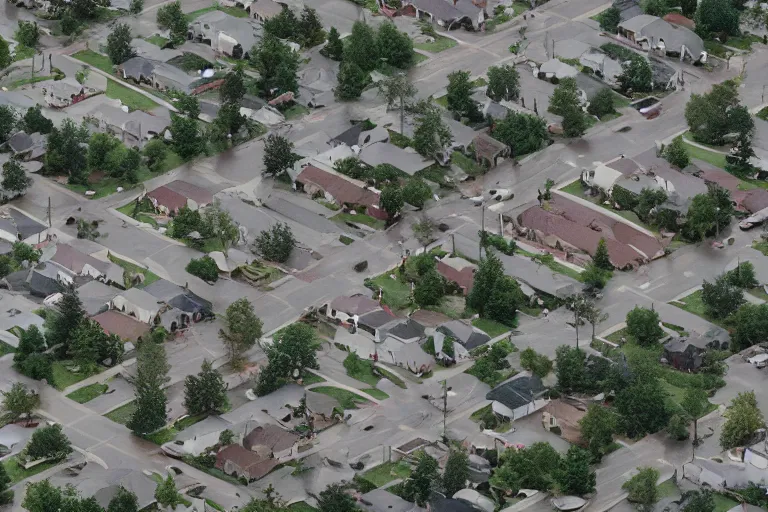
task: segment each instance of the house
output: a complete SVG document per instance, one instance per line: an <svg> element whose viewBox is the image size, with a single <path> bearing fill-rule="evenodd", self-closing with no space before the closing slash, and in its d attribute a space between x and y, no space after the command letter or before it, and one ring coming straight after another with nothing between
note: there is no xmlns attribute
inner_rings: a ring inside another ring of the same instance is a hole
<svg viewBox="0 0 768 512"><path fill-rule="evenodd" d="M581 444L581 428L579 422L586 414L587 405L578 400L565 398L553 400L541 408L542 414L542 424L547 431L554 432L572 444Z"/></svg>
<svg viewBox="0 0 768 512"><path fill-rule="evenodd" d="M385 340L384 331L384 327L390 325L392 321L398 319L390 312L384 309L380 309L364 314L357 319L357 332L372 339L376 342L381 342Z"/></svg>
<svg viewBox="0 0 768 512"><path fill-rule="evenodd" d="M455 256L449 254L438 260L436 268L437 272L449 282L456 283L462 291L464 296L468 295L472 288L474 283L474 275L478 267L474 264L461 257Z"/></svg>
<svg viewBox="0 0 768 512"><path fill-rule="evenodd" d="M444 0L407 0L403 5L402 11L408 15L437 24L449 30L458 27L463 27L468 30L480 30L484 25L487 18L484 4L472 2L468 0L460 0L455 3Z"/></svg>
<svg viewBox="0 0 768 512"><path fill-rule="evenodd" d="M259 479L266 475L280 463L276 458L265 458L258 454L249 450L242 446L237 444L233 444L222 448L216 455L215 467L230 476L241 477L249 481L254 481Z"/></svg>
<svg viewBox="0 0 768 512"><path fill-rule="evenodd" d="M147 508L157 502L154 496L157 483L141 471L125 468L106 469L95 462L82 462L76 465L68 467L48 477L51 484L57 487L71 486L84 498L94 498L100 508L106 509L110 501L122 487L136 495L138 508L140 510Z"/></svg>
<svg viewBox="0 0 768 512"><path fill-rule="evenodd" d="M481 111L484 117L488 118L489 116L492 120L497 121L504 120L510 114L510 110L503 105L494 101L487 97L482 103Z"/></svg>
<svg viewBox="0 0 768 512"><path fill-rule="evenodd" d="M437 327L437 331L452 338L463 346L465 349L470 350L485 344L491 339L489 335L484 332L461 320L452 320Z"/></svg>
<svg viewBox="0 0 768 512"><path fill-rule="evenodd" d="M493 401L492 408L495 413L511 420L517 420L541 409L549 402L549 398L543 398L549 393L543 385L539 377L524 372L517 375L494 388L487 393L486 399Z"/></svg>
<svg viewBox="0 0 768 512"><path fill-rule="evenodd" d="M6 143L15 158L20 159L24 161L37 160L41 158L45 155L47 148L47 136L37 132L30 134L20 130L10 137Z"/></svg>
<svg viewBox="0 0 768 512"><path fill-rule="evenodd" d="M155 62L168 62L184 55L184 52L176 49L167 48L162 48L141 38L135 38L131 40L131 46L134 50L137 56Z"/></svg>
<svg viewBox="0 0 768 512"><path fill-rule="evenodd" d="M282 12L283 6L272 0L257 0L251 3L246 3L245 10L255 19L262 23L267 20L272 18L278 15Z"/></svg>
<svg viewBox="0 0 768 512"><path fill-rule="evenodd" d="M155 68L155 63L146 58L139 56L129 59L117 67L118 72L124 80L130 79L137 83L152 84L152 75Z"/></svg>
<svg viewBox="0 0 768 512"><path fill-rule="evenodd" d="M406 344L415 342L421 339L425 332L425 328L412 318L398 318L379 329L379 334L383 340L389 339L393 339Z"/></svg>
<svg viewBox="0 0 768 512"><path fill-rule="evenodd" d="M292 455L294 446L301 437L276 425L272 424L266 424L257 426L243 438L243 447L251 451L261 453L267 453L269 457L279 459Z"/></svg>
<svg viewBox="0 0 768 512"><path fill-rule="evenodd" d="M197 208L203 208L213 203L214 199L213 195L210 191L206 189L182 180L175 180L166 184L165 186L187 198L189 204Z"/></svg>
<svg viewBox="0 0 768 512"><path fill-rule="evenodd" d="M587 171L582 171L581 176L581 180L588 186L598 191L602 191L607 194L609 194L617 180L623 176L622 172L606 164L600 163L595 169Z"/></svg>
<svg viewBox="0 0 768 512"><path fill-rule="evenodd" d="M428 310L419 309L411 313L410 317L418 322L426 328L435 328L440 325L451 320L452 319L445 314Z"/></svg>
<svg viewBox="0 0 768 512"><path fill-rule="evenodd" d="M551 80L554 78L558 79L571 78L578 76L579 70L572 66L563 62L555 58L553 58L543 63L542 63L538 70L539 76Z"/></svg>
<svg viewBox="0 0 768 512"><path fill-rule="evenodd" d="M72 78L65 78L61 80L54 80L38 83L37 86L41 88L45 102L49 107L56 108L65 108L80 101L98 92L96 89L88 87L78 82Z"/></svg>
<svg viewBox="0 0 768 512"><path fill-rule="evenodd" d="M209 448L218 444L220 434L225 430L232 430L233 425L219 416L211 415L203 420L186 428L177 435L174 441L166 443L161 446L162 451L170 457L181 458L187 455L197 456L203 453Z"/></svg>
<svg viewBox="0 0 768 512"><path fill-rule="evenodd" d="M329 144L333 147L344 145L350 148L359 144L361 134L365 131L366 125L369 123L363 122L353 124L350 128L349 128L329 141Z"/></svg>
<svg viewBox="0 0 768 512"><path fill-rule="evenodd" d="M702 59L702 54L705 50L703 40L690 29L680 25L674 25L658 17L643 14L621 22L618 27L618 34L629 41L640 46L645 50L656 50L664 54L677 57L681 60L689 60L695 63Z"/></svg>
<svg viewBox="0 0 768 512"><path fill-rule="evenodd" d="M89 316L93 316L106 310L109 309L109 305L112 300L120 291L116 288L107 285L99 281L93 280L77 288L78 295L82 303L84 309Z"/></svg>
<svg viewBox="0 0 768 512"><path fill-rule="evenodd" d="M73 284L75 276L71 271L54 262L49 261L40 263L30 270L27 278L27 282L31 294L38 297L45 298L57 293L60 293L64 288Z"/></svg>
<svg viewBox="0 0 768 512"><path fill-rule="evenodd" d="M510 153L510 148L505 144L497 140L485 133L479 133L473 140L473 146L478 163L483 163L490 167L496 167L498 158L507 157Z"/></svg>
<svg viewBox="0 0 768 512"><path fill-rule="evenodd" d="M407 174L412 176L417 172L425 169L433 165L434 160L425 160L417 153L407 151L387 142L373 143L362 148L359 154L359 159L366 164L372 167L383 164L389 164Z"/></svg>
<svg viewBox="0 0 768 512"><path fill-rule="evenodd" d="M343 415L343 408L338 400L331 396L307 390L305 394L305 406L309 416L308 420L312 430L316 432L322 430L331 426L338 422Z"/></svg>
<svg viewBox="0 0 768 512"><path fill-rule="evenodd" d="M186 206L192 210L196 210L212 203L214 198L211 193L201 188L181 180L176 180L161 186L145 194L152 202L155 208L159 211L165 214L172 215L176 214L182 207Z"/></svg>
<svg viewBox="0 0 768 512"><path fill-rule="evenodd" d="M187 288L182 287L164 279L158 279L142 289L160 301L165 302L173 308L188 314L193 322L197 322L210 317L212 314L212 304L207 300L200 297Z"/></svg>
<svg viewBox="0 0 768 512"><path fill-rule="evenodd" d="M681 26L693 31L696 26L695 21L684 16L678 12L673 11L663 16L663 20L671 24Z"/></svg>
<svg viewBox="0 0 768 512"><path fill-rule="evenodd" d="M357 317L373 311L381 309L380 303L363 294L356 294L351 296L341 296L334 299L329 303L323 306L327 317L341 323L354 323Z"/></svg>
<svg viewBox="0 0 768 512"><path fill-rule="evenodd" d="M188 31L188 39L210 44L214 51L235 59L248 59L250 50L261 40L263 29L260 25L243 18L237 18L219 10L214 10L198 17L190 25Z"/></svg>
<svg viewBox="0 0 768 512"><path fill-rule="evenodd" d="M92 317L92 319L98 323L107 334L115 334L125 341L129 341L135 343L141 339L149 332L150 328L149 324L141 322L135 318L113 310L108 310Z"/></svg>
<svg viewBox="0 0 768 512"><path fill-rule="evenodd" d="M145 291L137 288L129 288L116 296L112 299L111 304L113 308L126 314L136 317L139 321L150 324L154 321L161 309L157 299Z"/></svg>
<svg viewBox="0 0 768 512"><path fill-rule="evenodd" d="M194 88L194 84L199 80L199 76L191 76L184 71L170 64L162 63L157 63L154 68L151 77L152 86L156 89L162 91L168 91L175 90L190 94Z"/></svg>
<svg viewBox="0 0 768 512"><path fill-rule="evenodd" d="M730 338L726 331L720 328L712 328L704 334L693 333L688 337L678 337L671 340L664 345L664 350L663 357L667 362L678 370L693 371L698 370L703 363L703 357L707 350L727 350L729 346Z"/></svg>
<svg viewBox="0 0 768 512"><path fill-rule="evenodd" d="M376 347L376 349L380 362L387 363L406 369L415 374L422 374L427 372L434 368L436 362L433 356L429 355L424 351L419 343L403 343L398 341L393 338L387 338L384 343Z"/></svg>
<svg viewBox="0 0 768 512"><path fill-rule="evenodd" d="M362 495L358 503L362 509L368 512L426 512L424 509L384 489L378 488Z"/></svg>
<svg viewBox="0 0 768 512"><path fill-rule="evenodd" d="M112 262L99 260L89 255L83 253L68 244L59 243L55 245L53 254L49 256L49 260L67 269L76 275L83 276L88 276L106 283L115 283L121 286L124 284L124 269ZM43 258L49 253L45 252Z"/></svg>
<svg viewBox="0 0 768 512"><path fill-rule="evenodd" d="M377 218L386 218L386 212L379 207L379 192L368 188L364 183L347 177L333 171L321 169L313 165L306 165L295 179L296 189L304 192L313 197L322 196L326 200L342 206L365 206L368 214Z"/></svg>
<svg viewBox="0 0 768 512"><path fill-rule="evenodd" d="M170 116L163 114L154 115L138 110L128 113L119 108L108 104L102 104L85 114L85 119L97 130L111 134L115 136L128 146L142 148L145 143L153 138L164 136L171 123Z"/></svg>

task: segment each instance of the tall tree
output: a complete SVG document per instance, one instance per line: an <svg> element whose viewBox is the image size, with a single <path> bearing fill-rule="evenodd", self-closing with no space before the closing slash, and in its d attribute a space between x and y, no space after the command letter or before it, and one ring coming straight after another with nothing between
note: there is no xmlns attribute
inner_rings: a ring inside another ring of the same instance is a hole
<svg viewBox="0 0 768 512"><path fill-rule="evenodd" d="M325 39L325 33L322 21L318 15L316 10L306 5L303 10L299 21L300 43L304 48L310 48L322 43Z"/></svg>
<svg viewBox="0 0 768 512"><path fill-rule="evenodd" d="M432 158L442 153L453 139L452 133L450 129L443 119L438 108L429 108L417 119L413 137L413 145L415 150L424 157Z"/></svg>
<svg viewBox="0 0 768 512"><path fill-rule="evenodd" d="M341 40L339 32L335 27L331 27L330 31L329 31L326 45L323 48L320 53L329 58L335 61L341 61L343 56L344 46Z"/></svg>
<svg viewBox="0 0 768 512"><path fill-rule="evenodd" d="M8 42L1 37L0 38L0 69L3 69L9 66L13 61L10 52L10 48Z"/></svg>
<svg viewBox="0 0 768 512"><path fill-rule="evenodd" d="M694 425L694 445L698 445L698 437L697 428L698 418L702 416L706 411L709 405L707 393L702 388L687 388L684 395L681 405L687 414L693 419Z"/></svg>
<svg viewBox="0 0 768 512"><path fill-rule="evenodd" d="M631 91L634 92L647 92L653 90L653 73L649 63L644 56L637 55L622 63L622 72L617 78L620 87L623 92Z"/></svg>
<svg viewBox="0 0 768 512"><path fill-rule="evenodd" d="M596 473L592 471L590 466L592 459L591 453L576 445L570 447L559 468L554 474L555 479L558 485L560 492L570 495L583 495L592 493L595 489L596 479Z"/></svg>
<svg viewBox="0 0 768 512"><path fill-rule="evenodd" d="M259 254L269 261L284 263L289 259L296 244L296 240L289 225L284 223L277 223L268 230L261 231L254 242L254 244Z"/></svg>
<svg viewBox="0 0 768 512"><path fill-rule="evenodd" d="M519 73L515 67L508 65L492 66L487 71L488 81L486 95L495 101L500 101L504 100L511 101L515 101L518 99L520 92Z"/></svg>
<svg viewBox="0 0 768 512"><path fill-rule="evenodd" d="M299 54L293 50L274 35L267 32L260 42L255 46L250 55L250 63L259 73L259 87L266 98L270 98L288 91L298 92L298 81L297 74L299 66Z"/></svg>
<svg viewBox="0 0 768 512"><path fill-rule="evenodd" d="M556 364L555 364L558 388L564 392L568 392L581 390L585 379L585 373L586 357L585 353L578 348L562 345L556 349Z"/></svg>
<svg viewBox="0 0 768 512"><path fill-rule="evenodd" d="M1 185L3 190L10 193L11 196L23 195L32 184L33 182L32 178L26 175L24 168L15 160L9 160L3 164L2 177Z"/></svg>
<svg viewBox="0 0 768 512"><path fill-rule="evenodd" d="M138 512L138 499L135 493L121 486L110 501L107 508L107 512Z"/></svg>
<svg viewBox="0 0 768 512"><path fill-rule="evenodd" d="M718 235L720 231L728 226L735 210L728 190L715 185L710 187L709 191L705 194L699 194L694 197L688 210L685 223L682 230L685 237L693 241L698 241L708 236Z"/></svg>
<svg viewBox="0 0 768 512"><path fill-rule="evenodd" d="M186 16L182 10L180 1L177 0L169 4L161 6L157 12L157 23L161 28L170 30L170 37L172 45L179 46L185 42L187 36L188 24Z"/></svg>
<svg viewBox="0 0 768 512"><path fill-rule="evenodd" d="M256 315L250 301L246 298L240 298L233 302L227 309L225 315L226 330L220 330L218 334L227 347L230 361L235 366L241 362L242 353L255 345L262 335L263 323Z"/></svg>
<svg viewBox="0 0 768 512"><path fill-rule="evenodd" d="M353 512L358 510L355 499L348 493L343 485L338 483L329 485L324 491L321 491L318 501L318 505L320 512Z"/></svg>
<svg viewBox="0 0 768 512"><path fill-rule="evenodd" d="M281 39L288 39L300 42L300 22L292 10L284 6L281 12L276 16L270 18L263 23L265 33L271 34Z"/></svg>
<svg viewBox="0 0 768 512"><path fill-rule="evenodd" d="M755 305L747 303L740 307L733 317L733 325L735 325L735 331L732 336L733 350L739 351L747 348L768 338L768 304Z"/></svg>
<svg viewBox="0 0 768 512"><path fill-rule="evenodd" d="M183 159L188 160L202 153L205 149L205 145L201 136L197 120L177 115L172 113L170 130L173 140L174 151Z"/></svg>
<svg viewBox="0 0 768 512"><path fill-rule="evenodd" d="M32 107L29 107L19 122L19 129L23 129L29 134L37 132L44 134L48 134L52 131L54 126L51 120L43 116L40 104Z"/></svg>
<svg viewBox="0 0 768 512"><path fill-rule="evenodd" d="M73 450L70 441L64 433L60 424L55 424L37 429L32 435L29 442L23 451L31 461L46 459L59 461L67 457Z"/></svg>
<svg viewBox="0 0 768 512"><path fill-rule="evenodd" d="M292 142L285 137L272 133L265 140L265 145L263 163L265 168L264 173L275 177L290 169L299 158L293 152L294 147Z"/></svg>
<svg viewBox="0 0 768 512"><path fill-rule="evenodd" d="M701 95L694 93L686 105L685 116L692 135L697 141L707 144L722 145L727 134L731 132L731 120L728 113L739 104L737 85L732 81L727 81L720 84L715 84L708 93Z"/></svg>
<svg viewBox="0 0 768 512"><path fill-rule="evenodd" d="M601 88L595 95L590 98L587 110L588 113L602 119L606 116L611 115L616 113L615 104L615 99L616 97L612 90L608 88Z"/></svg>
<svg viewBox="0 0 768 512"><path fill-rule="evenodd" d="M66 354L69 350L73 334L85 317L86 313L75 287L69 287L64 290L62 298L58 303L56 309L48 312L45 323L46 329L46 339L49 347L60 345L60 353Z"/></svg>
<svg viewBox="0 0 768 512"><path fill-rule="evenodd" d="M293 376L295 371L302 375L305 369L317 369L318 365L315 352L318 341L315 332L309 325L302 323L294 323L275 334L272 345L268 347L266 351L269 362L269 371L259 375L259 385L263 385L262 375L282 381Z"/></svg>
<svg viewBox="0 0 768 512"><path fill-rule="evenodd" d="M0 105L0 143L6 142L11 134L14 132L18 122L18 114L14 108L8 105ZM1 69L4 66L0 66Z"/></svg>
<svg viewBox="0 0 768 512"><path fill-rule="evenodd" d="M376 43L379 58L388 64L401 69L407 69L412 65L414 56L413 43L409 36L403 32L400 32L392 22L385 22L379 26L376 39Z"/></svg>
<svg viewBox="0 0 768 512"><path fill-rule="evenodd" d="M30 418L32 413L40 404L40 397L36 392L29 390L22 382L15 382L8 391L0 391L2 395L2 401L0 408L3 411L2 418L6 423L14 422L23 417Z"/></svg>
<svg viewBox="0 0 768 512"><path fill-rule="evenodd" d="M390 219L391 219L398 215L402 209L405 203L403 196L401 186L391 183L385 186L381 192L380 197L380 205L384 211L388 214Z"/></svg>
<svg viewBox="0 0 768 512"><path fill-rule="evenodd" d="M18 346L14 356L14 363L20 363L30 355L44 352L47 348L44 337L38 326L34 324L21 333Z"/></svg>
<svg viewBox="0 0 768 512"><path fill-rule="evenodd" d="M185 385L184 392L185 398L183 404L187 411L191 415L198 415L206 413L222 412L228 403L226 392L227 386L224 382L222 375L212 367L211 363L206 359L202 364L200 373L196 375L190 375L185 378Z"/></svg>
<svg viewBox="0 0 768 512"><path fill-rule="evenodd" d="M27 21L19 20L17 29L14 36L15 38L20 44L29 48L35 48L39 41L40 33L39 28L37 23L33 21Z"/></svg>
<svg viewBox="0 0 768 512"><path fill-rule="evenodd" d="M182 502L182 498L176 487L175 483L171 474L168 474L166 478L160 483L158 485L155 491L155 499L157 500L158 504L164 507L169 507L173 509Z"/></svg>
<svg viewBox="0 0 768 512"><path fill-rule="evenodd" d="M724 33L731 36L736 36L740 34L739 22L740 14L738 10L734 8L730 0L701 0L695 12L696 32L704 37L708 37L711 33Z"/></svg>
<svg viewBox="0 0 768 512"><path fill-rule="evenodd" d="M107 38L107 44L106 51L113 65L119 65L136 56L136 52L131 46L132 36L131 31L128 25L124 23L118 23Z"/></svg>
<svg viewBox="0 0 768 512"><path fill-rule="evenodd" d="M402 195L405 202L417 208L423 208L427 200L432 197L432 190L421 177L414 176L406 183L402 190Z"/></svg>
<svg viewBox="0 0 768 512"><path fill-rule="evenodd" d="M687 167L690 163L690 159L686 148L681 136L677 136L664 150L663 156L670 164L680 169Z"/></svg>
<svg viewBox="0 0 768 512"><path fill-rule="evenodd" d="M357 20L353 25L351 33L347 39L348 43L344 45L343 56L343 62L353 63L366 73L375 70L379 63L379 52L376 40L376 35L373 29L365 23Z"/></svg>
<svg viewBox="0 0 768 512"><path fill-rule="evenodd" d="M758 407L754 391L740 393L731 402L724 414L726 421L721 432L720 439L720 444L723 449L729 449L734 447L741 446L748 442L758 429L765 427L765 421L762 413Z"/></svg>
<svg viewBox="0 0 768 512"><path fill-rule="evenodd" d="M14 491L8 489L11 479L8 475L4 465L0 464L0 506L9 504L13 503Z"/></svg>
<svg viewBox="0 0 768 512"><path fill-rule="evenodd" d="M474 276L474 282L473 287L466 299L467 306L479 313L480 317L484 317L486 308L492 296L496 284L504 275L504 271L502 263L496 255L488 250L478 266L478 269Z"/></svg>
<svg viewBox="0 0 768 512"><path fill-rule="evenodd" d="M54 128L49 135L45 160L46 168L49 173L67 175L70 184L87 184L87 155L82 149L81 145L87 142L89 138L89 132L85 126L79 126L71 119L67 118L62 123L60 128Z"/></svg>
<svg viewBox="0 0 768 512"><path fill-rule="evenodd" d="M169 381L168 374L170 366L167 362L165 350L163 344L147 343L142 343L139 348L137 362L136 378L134 383L136 398L136 408L127 425L135 434L140 435L148 434L166 425L167 419L166 411L167 399L163 386Z"/></svg>
<svg viewBox="0 0 768 512"><path fill-rule="evenodd" d="M214 200L214 203L205 208L202 217L204 228L208 235L219 240L226 254L231 245L239 239L240 232L237 225L228 211L223 209L219 200Z"/></svg>
<svg viewBox="0 0 768 512"><path fill-rule="evenodd" d="M497 121L494 126L492 133L493 137L510 147L513 156L517 157L534 152L540 149L548 137L546 122L538 116L522 113L512 112L503 120Z"/></svg>
<svg viewBox="0 0 768 512"><path fill-rule="evenodd" d="M628 501L637 504L639 508L642 512L650 512L654 509L654 505L659 499L659 494L657 486L657 482L659 477L659 471L651 467L646 467L642 468L638 468L638 473L624 483L621 487L628 491Z"/></svg>
<svg viewBox="0 0 768 512"><path fill-rule="evenodd" d="M398 100L400 109L400 133L404 135L404 129L405 107L408 99L413 97L417 91L406 75L397 73L380 81L377 84L379 92L387 101L388 107L392 107L396 100Z"/></svg>
<svg viewBox="0 0 768 512"><path fill-rule="evenodd" d="M447 109L459 118L467 118L471 121L477 121L482 117L477 104L472 97L475 86L471 80L469 71L454 71L448 75L447 98Z"/></svg>
<svg viewBox="0 0 768 512"><path fill-rule="evenodd" d="M609 409L598 404L590 404L586 413L579 422L581 430L581 437L586 444L595 461L600 461L605 452L605 450L613 441L613 434L618 431L618 419L616 414Z"/></svg>
<svg viewBox="0 0 768 512"><path fill-rule="evenodd" d="M741 289L730 281L727 275L724 274L717 277L714 282L703 281L701 297L708 314L712 315L715 318L725 318L738 310L740 306L746 302Z"/></svg>
<svg viewBox="0 0 768 512"><path fill-rule="evenodd" d="M598 243L597 247L594 254L592 258L593 263L598 267L604 270L613 270L613 266L611 262L605 238L601 238Z"/></svg>
<svg viewBox="0 0 768 512"><path fill-rule="evenodd" d="M637 438L649 433L655 433L666 426L669 415L665 405L666 394L658 379L647 379L634 382L628 387L617 393L615 404L617 410L622 417L625 431L629 437Z"/></svg>
<svg viewBox="0 0 768 512"><path fill-rule="evenodd" d="M88 165L90 169L96 171L101 170L105 170L109 154L121 145L120 140L110 133L97 132L91 135L88 145Z"/></svg>
<svg viewBox="0 0 768 512"><path fill-rule="evenodd" d="M425 452L419 452L416 466L409 476L405 481L403 485L403 497L408 500L414 502L420 506L424 506L429 500L432 491L439 488L440 477L439 472L439 466L436 460Z"/></svg>
<svg viewBox="0 0 768 512"><path fill-rule="evenodd" d="M698 0L681 0L680 3L682 14L689 19L693 19L698 5Z"/></svg>
<svg viewBox="0 0 768 512"><path fill-rule="evenodd" d="M447 459L442 481L442 486L446 496L452 496L460 490L465 488L470 475L469 472L469 460L467 454L461 450L452 450Z"/></svg>
<svg viewBox="0 0 768 512"><path fill-rule="evenodd" d="M637 306L627 314L626 318L628 334L633 337L638 344L646 346L653 346L666 335L660 324L660 318L658 313L654 310Z"/></svg>
<svg viewBox="0 0 768 512"><path fill-rule="evenodd" d="M525 304L525 297L518 282L509 276L504 275L498 278L495 282L484 308L484 313L486 317L497 322L511 326L515 325L516 310Z"/></svg>
<svg viewBox="0 0 768 512"><path fill-rule="evenodd" d="M359 99L363 91L367 85L370 79L367 73L354 62L343 60L340 66L339 72L337 76L338 84L334 91L336 98L343 101L349 101Z"/></svg>
<svg viewBox="0 0 768 512"><path fill-rule="evenodd" d="M585 133L589 126L586 116L581 107L568 107L564 113L562 122L563 134L566 137L580 137Z"/></svg>
<svg viewBox="0 0 768 512"><path fill-rule="evenodd" d="M414 302L422 307L430 306L439 304L441 299L444 294L445 287L443 277L434 269L430 269L416 282L413 293Z"/></svg>
<svg viewBox="0 0 768 512"><path fill-rule="evenodd" d="M581 104L578 87L574 78L563 78L558 84L550 98L548 111L559 116L564 116L569 109L574 108L580 108Z"/></svg>
<svg viewBox="0 0 768 512"><path fill-rule="evenodd" d="M232 70L227 73L219 90L220 99L224 103L230 102L233 103L238 104L246 92L244 77L245 77L243 65L238 63Z"/></svg>

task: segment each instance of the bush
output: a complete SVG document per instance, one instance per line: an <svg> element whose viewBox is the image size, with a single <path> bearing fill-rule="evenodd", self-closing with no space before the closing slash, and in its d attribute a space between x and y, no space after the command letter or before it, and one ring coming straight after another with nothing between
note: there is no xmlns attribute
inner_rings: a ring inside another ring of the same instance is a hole
<svg viewBox="0 0 768 512"><path fill-rule="evenodd" d="M539 354L529 347L522 351L520 355L520 361L522 368L530 371L535 375L542 378L549 374L553 368L553 362L543 354Z"/></svg>
<svg viewBox="0 0 768 512"><path fill-rule="evenodd" d="M210 256L206 255L198 259L193 259L187 264L186 271L206 281L210 281L215 282L218 278L219 270L215 261Z"/></svg>
<svg viewBox="0 0 768 512"><path fill-rule="evenodd" d="M609 88L603 88L594 96L590 100L589 106L587 108L588 113L602 119L605 116L615 113L614 100L614 94Z"/></svg>

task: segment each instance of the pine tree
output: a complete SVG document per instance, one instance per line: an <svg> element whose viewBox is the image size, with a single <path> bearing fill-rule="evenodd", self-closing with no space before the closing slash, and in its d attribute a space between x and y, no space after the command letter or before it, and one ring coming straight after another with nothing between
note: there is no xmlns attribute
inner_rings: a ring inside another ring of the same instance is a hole
<svg viewBox="0 0 768 512"><path fill-rule="evenodd" d="M339 72L337 76L338 84L334 91L337 99L345 101L354 100L359 98L369 81L369 77L365 71L354 62L349 62L345 60L341 64Z"/></svg>
<svg viewBox="0 0 768 512"><path fill-rule="evenodd" d="M113 65L119 65L130 59L136 55L135 51L131 46L132 37L130 29L128 25L120 22L109 35L107 39L107 53Z"/></svg>
<svg viewBox="0 0 768 512"><path fill-rule="evenodd" d="M560 492L570 495L583 495L591 493L595 490L596 478L595 472L591 470L590 466L592 459L591 454L586 450L578 446L571 446L561 464L561 468L555 472L555 478L559 486Z"/></svg>
<svg viewBox="0 0 768 512"><path fill-rule="evenodd" d="M690 159L684 143L681 136L677 136L665 149L663 155L666 160L672 165L682 169L688 166L690 162Z"/></svg>
<svg viewBox="0 0 768 512"><path fill-rule="evenodd" d="M399 31L393 23L386 22L379 25L376 42L379 53L379 57L390 65L402 69L406 69L412 65L414 53L413 48L413 42L407 34Z"/></svg>
<svg viewBox="0 0 768 512"><path fill-rule="evenodd" d="M504 276L504 271L502 263L496 255L488 251L485 256L480 262L478 270L474 276L474 282L472 290L467 297L466 302L468 307L478 312L482 318L485 314L486 307L490 299L497 280Z"/></svg>
<svg viewBox="0 0 768 512"><path fill-rule="evenodd" d="M348 44L344 45L343 56L343 62L357 65L364 72L369 72L375 69L379 65L378 49L374 30L368 25L363 22L358 21L353 24L351 33L348 39Z"/></svg>
<svg viewBox="0 0 768 512"><path fill-rule="evenodd" d="M22 332L16 352L14 355L14 362L19 363L27 358L31 354L44 352L47 348L44 336L37 326L33 324L28 328Z"/></svg>
<svg viewBox="0 0 768 512"><path fill-rule="evenodd" d="M0 506L12 503L14 495L14 491L8 489L11 479L8 475L4 465L0 464Z"/></svg>
<svg viewBox="0 0 768 512"><path fill-rule="evenodd" d="M242 298L233 302L227 309L225 315L226 330L222 329L218 334L227 347L230 361L235 366L241 359L242 352L254 346L257 341L262 335L263 322L255 315L251 302L246 298Z"/></svg>
<svg viewBox="0 0 768 512"><path fill-rule="evenodd" d="M604 238L601 238L599 242L594 255L593 256L593 263L599 268L605 270L613 270L613 265L611 264L606 241Z"/></svg>
<svg viewBox="0 0 768 512"><path fill-rule="evenodd" d="M167 374L170 367L167 362L164 346L152 343L145 343L140 346L137 361L137 371L135 383L136 409L127 425L135 434L141 435L153 432L166 425L166 412L167 398L163 389L164 384L169 380Z"/></svg>
<svg viewBox="0 0 768 512"><path fill-rule="evenodd" d="M28 188L32 185L33 181L26 173L23 167L15 160L9 160L3 164L2 171L2 180L1 185L3 190L11 193L15 195L21 195L25 193Z"/></svg>
<svg viewBox="0 0 768 512"><path fill-rule="evenodd" d="M175 509L177 505L181 503L181 496L177 490L175 483L171 475L168 474L167 478L158 485L155 491L155 498L159 504L165 507L170 507Z"/></svg>
<svg viewBox="0 0 768 512"><path fill-rule="evenodd" d="M186 377L185 382L185 397L184 406L190 415L195 415L214 412L221 412L227 404L226 385L221 374L217 370L213 369L211 364L208 360L204 360L201 368L201 372L196 376L192 375Z"/></svg>
<svg viewBox="0 0 768 512"><path fill-rule="evenodd" d="M65 354L69 351L73 333L83 321L86 315L84 308L76 290L71 286L64 291L55 311L49 311L46 321L46 339L49 347L60 345L59 352Z"/></svg>
<svg viewBox="0 0 768 512"><path fill-rule="evenodd" d="M469 461L466 453L459 450L452 450L447 460L442 481L444 490L446 496L451 496L460 490L466 488L466 483L469 478Z"/></svg>
<svg viewBox="0 0 768 512"><path fill-rule="evenodd" d="M300 38L301 45L305 48L310 48L322 43L325 39L325 33L323 29L323 25L315 9L305 6L302 12L301 18L299 22Z"/></svg>
<svg viewBox="0 0 768 512"><path fill-rule="evenodd" d="M403 485L403 498L409 501L415 502L418 506L424 506L429 500L432 490L438 488L441 480L438 470L439 466L436 460L428 454L422 452L418 459L417 465L411 474L406 480Z"/></svg>
<svg viewBox="0 0 768 512"><path fill-rule="evenodd" d="M344 48L338 31L335 27L331 27L328 36L327 43L321 51L321 54L333 60L338 61L342 60Z"/></svg>

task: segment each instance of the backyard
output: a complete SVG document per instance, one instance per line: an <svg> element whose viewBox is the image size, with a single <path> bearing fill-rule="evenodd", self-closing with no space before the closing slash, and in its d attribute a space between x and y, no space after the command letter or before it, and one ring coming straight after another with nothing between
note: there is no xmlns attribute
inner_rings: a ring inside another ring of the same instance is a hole
<svg viewBox="0 0 768 512"><path fill-rule="evenodd" d="M510 327L500 323L493 320L482 318L478 318L472 321L472 325L477 328L483 331L487 334L492 338L494 338L503 334L510 331L512 329Z"/></svg>
<svg viewBox="0 0 768 512"><path fill-rule="evenodd" d="M397 479L405 479L409 477L411 473L411 467L404 460L396 462L386 462L367 471L362 473L361 477L376 486L377 488L387 484Z"/></svg>
<svg viewBox="0 0 768 512"><path fill-rule="evenodd" d="M401 310L407 308L411 302L411 289L409 285L398 278L394 279L390 277L390 273L384 273L372 279L365 281L367 287L377 292L382 291L382 296L381 301L394 310ZM399 270L394 270L392 275L399 276Z"/></svg>

